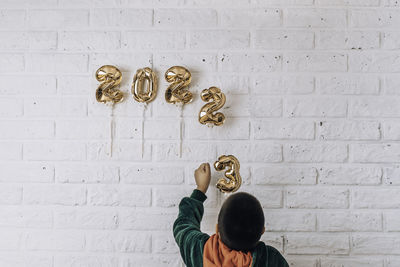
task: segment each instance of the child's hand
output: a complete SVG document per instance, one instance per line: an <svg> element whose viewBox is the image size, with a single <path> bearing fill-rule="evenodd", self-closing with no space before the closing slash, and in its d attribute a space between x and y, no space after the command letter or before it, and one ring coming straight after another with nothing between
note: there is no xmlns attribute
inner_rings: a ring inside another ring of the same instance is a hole
<svg viewBox="0 0 400 267"><path fill-rule="evenodd" d="M197 185L197 189L204 193L205 194L209 186L211 178L210 166L209 163L203 163L195 170L194 177L195 175L195 180Z"/></svg>

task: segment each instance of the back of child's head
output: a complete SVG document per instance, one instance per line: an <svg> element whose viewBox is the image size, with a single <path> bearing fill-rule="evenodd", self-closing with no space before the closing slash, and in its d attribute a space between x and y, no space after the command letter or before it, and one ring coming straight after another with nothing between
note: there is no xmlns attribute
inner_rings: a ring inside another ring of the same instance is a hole
<svg viewBox="0 0 400 267"><path fill-rule="evenodd" d="M260 239L260 238L264 231L264 214L260 202L253 196L247 193L241 192L232 195L224 202L219 213L218 220L218 231L222 242L231 249L241 251L249 251L255 248Z"/></svg>

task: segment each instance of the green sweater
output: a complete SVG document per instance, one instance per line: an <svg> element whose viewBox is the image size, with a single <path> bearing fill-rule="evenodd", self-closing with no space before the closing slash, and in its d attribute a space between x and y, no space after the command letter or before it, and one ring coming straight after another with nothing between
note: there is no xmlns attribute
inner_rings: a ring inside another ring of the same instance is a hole
<svg viewBox="0 0 400 267"><path fill-rule="evenodd" d="M178 217L174 223L173 232L175 239L180 249L180 252L184 262L189 267L203 267L203 249L206 242L210 236L205 233L201 233L200 226L204 211L203 203L207 198L205 194L198 190L194 190L190 197L186 197L181 200L179 207L179 213ZM260 241L252 253L252 267L289 267L289 265L280 253L275 248L266 245Z"/></svg>

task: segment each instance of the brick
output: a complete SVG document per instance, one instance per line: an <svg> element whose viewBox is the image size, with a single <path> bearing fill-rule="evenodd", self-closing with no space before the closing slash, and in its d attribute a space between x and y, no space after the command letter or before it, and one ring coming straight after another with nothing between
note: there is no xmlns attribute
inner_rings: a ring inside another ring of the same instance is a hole
<svg viewBox="0 0 400 267"><path fill-rule="evenodd" d="M2 53L0 59L0 71L1 73L14 72L21 72L25 70L25 60L26 60L23 54Z"/></svg>
<svg viewBox="0 0 400 267"><path fill-rule="evenodd" d="M311 208L315 209L338 208L347 208L348 206L349 191L344 189L326 189L311 188L307 189L291 189L287 191L286 200L286 204L288 208Z"/></svg>
<svg viewBox="0 0 400 267"><path fill-rule="evenodd" d="M277 53L244 53L246 54L240 53L224 53L219 56L219 60L218 62L220 71L225 72L273 72L281 70L282 60L282 56Z"/></svg>
<svg viewBox="0 0 400 267"><path fill-rule="evenodd" d="M76 185L63 185L47 184L45 185L27 185L24 187L23 198L25 204L34 205L56 205L73 206L82 205L86 203L86 191L85 187L80 186Z"/></svg>
<svg viewBox="0 0 400 267"><path fill-rule="evenodd" d="M387 259L386 263L387 267L392 267L397 266L400 262L400 260L397 258L390 258L388 259Z"/></svg>
<svg viewBox="0 0 400 267"><path fill-rule="evenodd" d="M217 67L217 61L216 54L212 53L158 53L154 55L154 65L156 65L161 69L167 69L172 66L177 65L186 67L189 71L194 72L194 70L197 72L206 72L215 71ZM166 88L170 84L166 84Z"/></svg>
<svg viewBox="0 0 400 267"><path fill-rule="evenodd" d="M336 121L322 121L319 123L317 123L317 127L319 134L319 138L322 140L377 140L381 138L380 130L381 126L380 126L379 122L373 121L348 121L344 122Z"/></svg>
<svg viewBox="0 0 400 267"><path fill-rule="evenodd" d="M382 231L382 217L380 213L364 212L325 212L318 215L318 223L320 231L337 232L347 232L378 231Z"/></svg>
<svg viewBox="0 0 400 267"><path fill-rule="evenodd" d="M231 118L226 118L225 123L221 126L216 126L210 127L203 125L199 123L198 118L195 118L191 120L186 119L184 126L184 135L185 139L196 140L248 140L250 133L249 126L249 122L247 119ZM224 113L223 109L221 113Z"/></svg>
<svg viewBox="0 0 400 267"><path fill-rule="evenodd" d="M136 211L123 211L120 216L120 226L122 229L135 230L168 230L172 229L173 223L176 218L175 214L162 213L164 214L143 212L140 213ZM164 219L162 220L158 219L162 216Z"/></svg>
<svg viewBox="0 0 400 267"><path fill-rule="evenodd" d="M22 145L21 143L11 142L0 142L0 159L3 160L20 160L22 157Z"/></svg>
<svg viewBox="0 0 400 267"><path fill-rule="evenodd" d="M316 3L317 5L326 6L379 6L379 0L317 0Z"/></svg>
<svg viewBox="0 0 400 267"><path fill-rule="evenodd" d="M300 139L307 140L314 139L314 122L300 122L289 120L277 122L270 120L259 120L254 122L254 138L257 139Z"/></svg>
<svg viewBox="0 0 400 267"><path fill-rule="evenodd" d="M26 252L23 256L21 253L8 251L6 253L2 253L0 256L0 264L4 266L13 267L28 266L32 265L36 266L49 267L53 266L53 260L52 256L46 255L39 255Z"/></svg>
<svg viewBox="0 0 400 267"><path fill-rule="evenodd" d="M215 145L217 149L217 155L229 155L231 154L238 158L240 162L282 162L282 148L280 144L275 144L263 143L249 144L248 142L238 143L234 146L229 142L222 142ZM214 145L209 144L208 147L210 151Z"/></svg>
<svg viewBox="0 0 400 267"><path fill-rule="evenodd" d="M287 99L284 104L284 115L291 117L342 117L346 116L347 112L347 103L344 99L333 97L298 97Z"/></svg>
<svg viewBox="0 0 400 267"><path fill-rule="evenodd" d="M286 49L314 49L314 33L307 31L296 31L292 30L288 31L283 31L259 30L255 32L255 47L263 49L279 49L277 50Z"/></svg>
<svg viewBox="0 0 400 267"><path fill-rule="evenodd" d="M17 120L19 121L2 121L3 130L0 134L0 139L50 139L54 137L54 121L27 121L23 120L23 121Z"/></svg>
<svg viewBox="0 0 400 267"><path fill-rule="evenodd" d="M178 267L181 263L182 260L174 255L156 255L149 254L145 255L138 255L129 257L122 260L122 267L139 266L148 266L155 267L164 265L169 266L174 266Z"/></svg>
<svg viewBox="0 0 400 267"><path fill-rule="evenodd" d="M344 162L348 158L347 145L332 144L334 143L326 144L311 144L299 144L285 145L283 151L285 161L290 162Z"/></svg>
<svg viewBox="0 0 400 267"><path fill-rule="evenodd" d="M278 94L308 94L314 92L314 86L315 82L313 77L308 75L299 75L285 74L285 76L283 77L271 75L256 76L254 87L252 93L257 94L269 94L273 95Z"/></svg>
<svg viewBox="0 0 400 267"><path fill-rule="evenodd" d="M389 122L385 122L383 128L383 139L388 140L400 140L400 124L399 122L391 121L387 121Z"/></svg>
<svg viewBox="0 0 400 267"><path fill-rule="evenodd" d="M180 50L185 48L186 44L186 36L184 32L166 31L129 31L124 34L122 43L122 47L126 49L157 49L164 50L162 49L170 50L168 49L176 50Z"/></svg>
<svg viewBox="0 0 400 267"><path fill-rule="evenodd" d="M189 35L190 41L190 48L195 49L239 49L248 48L250 43L250 35L248 31L234 30L214 30L210 31L195 31Z"/></svg>
<svg viewBox="0 0 400 267"><path fill-rule="evenodd" d="M394 208L399 208L400 202L396 197L399 193L399 190L395 189L383 189L378 189L373 190L369 189L360 189L353 191L352 198L352 206L356 208L375 208L379 209ZM380 201L376 201L377 198Z"/></svg>
<svg viewBox="0 0 400 267"><path fill-rule="evenodd" d="M369 234L356 234L352 236L352 242L353 244L352 251L354 255L376 254L377 251L381 251L385 254L399 254L400 248L399 236L395 235L375 234L367 233Z"/></svg>
<svg viewBox="0 0 400 267"><path fill-rule="evenodd" d="M43 95L52 95L56 93L56 81L55 77L49 76L18 75L19 76L12 75L8 76L0 76L0 82L3 86L0 89L0 93L3 95L36 95L34 96Z"/></svg>
<svg viewBox="0 0 400 267"><path fill-rule="evenodd" d="M353 267L382 267L383 263L381 259L368 259L348 258L344 259L332 258L328 258L326 259L321 259L321 267L338 267L336 266L348 267L352 266Z"/></svg>
<svg viewBox="0 0 400 267"><path fill-rule="evenodd" d="M115 141L111 143L109 142L90 142L87 146L87 159L92 160L106 160L113 159L123 161L148 161L151 157L151 146L146 142L142 147L142 143L135 140L133 141ZM143 157L142 154L142 148L143 150Z"/></svg>
<svg viewBox="0 0 400 267"><path fill-rule="evenodd" d="M4 9L0 11L0 28L3 29L19 29L25 26L25 22L26 14L25 10L10 10Z"/></svg>
<svg viewBox="0 0 400 267"><path fill-rule="evenodd" d="M255 184L260 185L275 185L298 184L315 184L317 177L317 172L315 168L295 167L274 167L261 167L254 170L254 179Z"/></svg>
<svg viewBox="0 0 400 267"><path fill-rule="evenodd" d="M400 184L400 166L394 166L392 167L388 167L384 168L383 180L385 184L392 185L396 185Z"/></svg>
<svg viewBox="0 0 400 267"><path fill-rule="evenodd" d="M349 32L339 31L319 31L316 35L316 49L320 49L324 50L331 49L355 50L359 50L378 49L380 46L380 36L379 32L373 31L353 31Z"/></svg>
<svg viewBox="0 0 400 267"><path fill-rule="evenodd" d="M11 50L20 50L24 49L25 50L29 49L36 50L55 50L57 47L57 33L52 31L40 31L26 32L0 32L0 40L2 41L0 44L0 49Z"/></svg>
<svg viewBox="0 0 400 267"><path fill-rule="evenodd" d="M109 8L105 9L95 8L91 12L90 24L97 27L133 27L141 28L142 27L151 26L153 18L153 11L150 9L130 9L132 8L125 9L119 9Z"/></svg>
<svg viewBox="0 0 400 267"><path fill-rule="evenodd" d="M392 28L396 28L400 21L400 12L395 9L390 10L370 9L361 9L357 10L352 10L350 14L351 19L350 24L353 27L359 28L368 27L379 27Z"/></svg>
<svg viewBox="0 0 400 267"><path fill-rule="evenodd" d="M346 26L347 22L346 15L346 10L342 9L307 9L293 8L289 8L284 15L284 22L287 27L306 27L310 28L312 27L325 28L342 27Z"/></svg>
<svg viewBox="0 0 400 267"><path fill-rule="evenodd" d="M83 249L85 245L84 233L80 232L60 230L55 231L49 230L39 230L35 231L31 231L27 234L25 242L26 249L31 250L39 250L62 251L79 251Z"/></svg>
<svg viewBox="0 0 400 267"><path fill-rule="evenodd" d="M85 98L81 97L66 97L62 98L54 97L36 97L34 98L26 98L24 104L24 112L27 116L32 117L50 117L59 116L78 117L82 117L87 115L87 102Z"/></svg>
<svg viewBox="0 0 400 267"><path fill-rule="evenodd" d="M318 266L317 264L317 260L314 258L309 258L309 256L290 255L285 256L285 258L289 265L289 266L304 267L314 267ZM319 260L318 263L319 265Z"/></svg>
<svg viewBox="0 0 400 267"><path fill-rule="evenodd" d="M121 186L99 185L94 185L89 187L88 188L88 205L99 206L133 206L131 207L141 206L145 207L151 205L151 197L152 195L151 188L126 185Z"/></svg>
<svg viewBox="0 0 400 267"><path fill-rule="evenodd" d="M27 56L26 63L26 69L31 72L38 73L63 73L61 74L70 73L83 73L87 71L88 61L88 55L84 54L38 54L32 53Z"/></svg>
<svg viewBox="0 0 400 267"><path fill-rule="evenodd" d="M255 117L278 117L282 116L282 99L280 98L265 96L258 96L251 98L250 103L251 108L250 109L250 114Z"/></svg>
<svg viewBox="0 0 400 267"><path fill-rule="evenodd" d="M119 264L119 260L117 257L111 256L98 255L94 256L89 255L88 257L87 255L83 256L78 254L72 255L67 255L57 254L54 258L54 262L55 266L65 267L70 266L86 266L109 267L116 266Z"/></svg>
<svg viewBox="0 0 400 267"><path fill-rule="evenodd" d="M266 8L260 8L258 9L226 9L220 13L221 26L226 27L243 28L252 27L259 28L279 26L282 24L282 12L280 9Z"/></svg>
<svg viewBox="0 0 400 267"><path fill-rule="evenodd" d="M24 159L31 160L51 160L53 161L70 160L74 161L86 159L86 147L84 143L78 142L45 142L47 143L39 142L31 142L24 144Z"/></svg>
<svg viewBox="0 0 400 267"><path fill-rule="evenodd" d="M62 139L69 139L67 140L76 139L86 139L90 140L97 139L109 139L111 134L111 124L109 120L99 119L91 119L89 120L64 120L56 122L56 134L57 138Z"/></svg>
<svg viewBox="0 0 400 267"><path fill-rule="evenodd" d="M166 142L168 143L157 143L155 147L155 156L156 160L161 162L166 161L174 161L179 159L195 161L199 161L208 160L211 155L215 155L215 147L209 147L206 142L186 142L182 144L182 154L180 154L180 147L179 143L174 143Z"/></svg>
<svg viewBox="0 0 400 267"><path fill-rule="evenodd" d="M173 236L171 233L167 233L169 234L158 234L153 237L153 249L155 253L164 254L175 254L179 253L179 249L177 246Z"/></svg>
<svg viewBox="0 0 400 267"><path fill-rule="evenodd" d="M121 166L121 177L123 178L123 182L127 183L142 184L179 184L183 183L184 179L184 173L182 168L178 167L161 167L139 166Z"/></svg>
<svg viewBox="0 0 400 267"><path fill-rule="evenodd" d="M283 58L284 69L290 72L347 72L347 54L328 52L312 52L310 53L287 53Z"/></svg>
<svg viewBox="0 0 400 267"><path fill-rule="evenodd" d="M119 169L117 166L109 165L99 165L91 163L60 163L56 165L55 177L57 182L64 183L117 183L120 178L119 173Z"/></svg>
<svg viewBox="0 0 400 267"><path fill-rule="evenodd" d="M375 97L373 98L362 98L354 100L351 106L352 111L351 112L354 117L398 117L400 114L400 108L395 104L399 100L395 97L387 98L379 98Z"/></svg>
<svg viewBox="0 0 400 267"><path fill-rule="evenodd" d="M30 28L37 29L56 29L87 28L88 24L89 15L89 11L84 9L78 10L80 9L63 9L33 9L29 10L27 18L27 24Z"/></svg>
<svg viewBox="0 0 400 267"><path fill-rule="evenodd" d="M217 22L217 14L216 10L210 9L156 9L154 14L154 18L155 26L168 27L188 27L192 28L207 27L211 27L216 26Z"/></svg>
<svg viewBox="0 0 400 267"><path fill-rule="evenodd" d="M265 215L266 230L267 232L272 231L279 231L277 232L286 231L294 231L298 232L305 231L315 231L316 225L316 216L310 212L276 211L267 211L263 214Z"/></svg>
<svg viewBox="0 0 400 267"><path fill-rule="evenodd" d="M249 75L234 75L218 73L219 74L211 73L202 73L202 78L195 83L191 85L190 90L196 91L200 91L206 88L210 88L210 84L216 85L215 86L220 88L226 95L237 95L248 94L251 84ZM159 115L160 112L156 114Z"/></svg>
<svg viewBox="0 0 400 267"><path fill-rule="evenodd" d="M287 234L287 240L286 253L290 255L291 254L299 254L303 255L312 254L334 254L341 255L348 254L349 250L349 238L347 235L339 234L331 235L333 234Z"/></svg>
<svg viewBox="0 0 400 267"><path fill-rule="evenodd" d="M24 111L23 108L23 103L22 99L14 98L0 98L0 117L21 117Z"/></svg>
<svg viewBox="0 0 400 267"><path fill-rule="evenodd" d="M400 48L400 35L398 32L394 32L390 31L391 32L383 32L382 35L382 48L384 49L391 50L395 50Z"/></svg>
<svg viewBox="0 0 400 267"><path fill-rule="evenodd" d="M96 232L98 233L89 234L87 238L88 242L88 250L96 252L118 252L141 253L149 253L151 250L151 236L149 233L131 232L132 231L122 233L108 232Z"/></svg>
<svg viewBox="0 0 400 267"><path fill-rule="evenodd" d="M17 250L21 248L23 240L23 236L21 232L22 231L18 231L14 230L15 231L2 231L2 237L0 240L0 250ZM1 260L0 262L1 264Z"/></svg>
<svg viewBox="0 0 400 267"><path fill-rule="evenodd" d="M379 163L392 162L394 163L400 161L400 155L398 152L400 148L400 144L354 144L350 146L350 151L351 157L353 162L368 162L372 163L374 162Z"/></svg>
<svg viewBox="0 0 400 267"><path fill-rule="evenodd" d="M388 231L400 231L400 220L398 214L398 212L394 211L390 212L385 212L384 217L385 224L387 232Z"/></svg>
<svg viewBox="0 0 400 267"><path fill-rule="evenodd" d="M321 167L319 171L319 183L323 184L334 185L376 185L381 183L382 172L381 168L377 167L355 167Z"/></svg>
<svg viewBox="0 0 400 267"><path fill-rule="evenodd" d="M54 216L54 227L57 229L116 229L118 225L118 216L116 211L101 210L97 210L82 208L65 209L55 211Z"/></svg>
<svg viewBox="0 0 400 267"><path fill-rule="evenodd" d="M25 228L51 228L53 224L53 215L52 211L40 208L34 208L30 207L28 208L20 207L11 207L2 207L0 214L1 214L0 219L0 227Z"/></svg>
<svg viewBox="0 0 400 267"><path fill-rule="evenodd" d="M331 76L323 76L317 79L317 92L320 92L321 94L334 95L368 95L370 94L375 95L379 94L380 88L380 82L378 77L370 75L367 76L363 75L357 75L353 74L350 76L339 75Z"/></svg>
<svg viewBox="0 0 400 267"><path fill-rule="evenodd" d="M5 205L13 205L20 204L22 201L22 187L21 185L13 184L3 184L0 188L0 204Z"/></svg>
<svg viewBox="0 0 400 267"><path fill-rule="evenodd" d="M3 173L1 177L0 176L0 181L5 182L50 182L54 181L54 166L50 163L44 163L24 162L20 161L15 163L1 163L0 167Z"/></svg>
<svg viewBox="0 0 400 267"><path fill-rule="evenodd" d="M170 140L173 140L179 138L180 134L180 124L179 120L168 120L162 119L164 120L146 120L144 123L144 137L147 139ZM162 131L159 130L162 129Z"/></svg>
<svg viewBox="0 0 400 267"><path fill-rule="evenodd" d="M120 33L111 31L106 31L102 32L98 31L90 31L92 32L84 31L80 32L76 31L65 31L60 33L59 37L58 44L59 49L66 51L76 51L82 50L86 51L99 50L116 50L120 48L120 39L121 41Z"/></svg>
<svg viewBox="0 0 400 267"><path fill-rule="evenodd" d="M384 78L383 85L385 93L389 95L396 95L400 94L400 90L398 89L400 85L400 81L399 77L396 76L398 75L389 75Z"/></svg>
<svg viewBox="0 0 400 267"><path fill-rule="evenodd" d="M396 73L400 71L400 67L399 60L400 54L393 52L389 52L376 54L365 52L357 54L350 55L349 60L349 70L353 72L366 73L381 73L385 72L388 73Z"/></svg>
<svg viewBox="0 0 400 267"><path fill-rule="evenodd" d="M85 76L69 75L62 75L64 76L57 77L57 90L60 94L65 95L88 95L93 93L92 90L90 82L92 81L92 77Z"/></svg>

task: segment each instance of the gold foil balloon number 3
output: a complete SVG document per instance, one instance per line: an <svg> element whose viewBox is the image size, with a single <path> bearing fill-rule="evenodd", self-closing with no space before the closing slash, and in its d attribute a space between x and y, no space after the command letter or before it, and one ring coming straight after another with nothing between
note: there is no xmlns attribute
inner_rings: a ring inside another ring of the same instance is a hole
<svg viewBox="0 0 400 267"><path fill-rule="evenodd" d="M204 89L201 93L201 99L208 103L204 105L201 109L199 113L199 122L202 124L213 124L216 126L222 125L225 121L225 117L223 113L219 112L214 114L215 112L223 107L226 101L225 93L222 93L220 89L216 87L211 87L208 89Z"/></svg>
<svg viewBox="0 0 400 267"><path fill-rule="evenodd" d="M224 174L226 178L222 178L217 181L216 187L222 192L228 193L235 192L240 188L242 181L239 171L240 169L240 165L238 159L232 155L221 155L218 159L214 164L215 169L218 171L222 171L227 168Z"/></svg>
<svg viewBox="0 0 400 267"><path fill-rule="evenodd" d="M114 103L120 103L123 99L123 93L116 88L121 82L122 78L122 74L120 70L114 66L110 65L104 65L97 70L95 76L98 81L102 82L99 86L96 91L96 100L99 102L105 103L109 102Z"/></svg>
<svg viewBox="0 0 400 267"><path fill-rule="evenodd" d="M191 73L185 68L181 66L173 66L166 71L165 76L166 81L171 84L167 89L165 93L165 98L167 102L175 104L180 103L185 104L192 101L193 97L192 93L186 88L190 84L191 80Z"/></svg>
<svg viewBox="0 0 400 267"><path fill-rule="evenodd" d="M145 103L151 102L156 97L157 91L157 85L156 76L154 72L149 68L147 67L142 69L138 69L135 75L133 81L132 90L133 97L136 101L140 102ZM147 88L145 91L144 87L146 83L147 80Z"/></svg>

